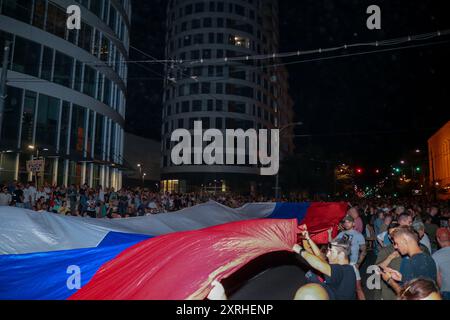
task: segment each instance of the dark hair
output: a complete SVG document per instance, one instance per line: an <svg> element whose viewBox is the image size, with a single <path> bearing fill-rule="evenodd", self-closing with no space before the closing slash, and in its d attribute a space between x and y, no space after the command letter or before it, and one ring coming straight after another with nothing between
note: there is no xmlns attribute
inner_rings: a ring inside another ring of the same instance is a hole
<svg viewBox="0 0 450 320"><path fill-rule="evenodd" d="M434 292L440 293L436 283L432 280L423 278L419 278L411 281L404 285L401 291L399 296L399 300L420 300L424 299Z"/></svg>

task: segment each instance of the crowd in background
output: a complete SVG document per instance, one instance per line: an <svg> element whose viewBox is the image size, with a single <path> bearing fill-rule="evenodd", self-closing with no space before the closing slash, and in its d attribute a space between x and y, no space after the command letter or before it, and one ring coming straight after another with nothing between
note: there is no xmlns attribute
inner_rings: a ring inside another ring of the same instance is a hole
<svg viewBox="0 0 450 320"><path fill-rule="evenodd" d="M325 281L321 284L333 299L415 300L431 300L450 299L450 207L449 202L435 202L417 198L399 199L360 200L350 204L350 208L339 227L340 233L333 239L329 234L329 243L324 252L311 250L311 240L304 242L305 253L301 256L315 269L323 263L328 263L329 267L319 267L320 275L329 270L330 275L325 275ZM374 272L382 279L377 286L376 278L366 278L361 276L362 272L369 273ZM370 251L370 262L366 261ZM368 271L369 264L374 268ZM316 279L313 272L311 278ZM366 296L370 291L370 297Z"/></svg>
<svg viewBox="0 0 450 320"><path fill-rule="evenodd" d="M266 202L271 200L265 197L245 196L229 193L213 194L209 193L157 193L145 188L125 188L117 190L100 186L92 188L86 184L79 186L72 185L68 187L60 186L52 186L46 183L38 188L31 182L25 184L15 181L8 184L1 185L0 206L13 206L41 212L51 212L59 214L96 218L124 218L171 212L194 206L212 200L232 208L237 208L247 203L254 202Z"/></svg>

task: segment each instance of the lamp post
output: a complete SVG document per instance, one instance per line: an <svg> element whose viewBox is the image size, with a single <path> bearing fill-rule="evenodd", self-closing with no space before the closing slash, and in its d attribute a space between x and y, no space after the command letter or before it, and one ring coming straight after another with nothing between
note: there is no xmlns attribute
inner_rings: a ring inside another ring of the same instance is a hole
<svg viewBox="0 0 450 320"><path fill-rule="evenodd" d="M286 129L294 126L300 126L304 124L301 122L294 122L296 123L292 123L284 125L283 127L279 129L279 133L280 141L281 143L282 134ZM279 196L279 171L276 175L275 188L275 197L278 202Z"/></svg>
<svg viewBox="0 0 450 320"><path fill-rule="evenodd" d="M143 173L142 178L142 183L144 187L145 185L145 178L147 174L145 173Z"/></svg>
<svg viewBox="0 0 450 320"><path fill-rule="evenodd" d="M139 175L142 179L142 165L141 164L137 164L137 166L139 169Z"/></svg>

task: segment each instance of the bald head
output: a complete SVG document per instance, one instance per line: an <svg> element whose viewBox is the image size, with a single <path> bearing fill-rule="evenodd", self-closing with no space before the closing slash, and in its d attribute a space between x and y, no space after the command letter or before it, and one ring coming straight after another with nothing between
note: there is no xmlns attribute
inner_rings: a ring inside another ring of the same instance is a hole
<svg viewBox="0 0 450 320"><path fill-rule="evenodd" d="M294 299L295 300L329 300L329 296L326 290L319 284L307 284L303 286L296 292Z"/></svg>

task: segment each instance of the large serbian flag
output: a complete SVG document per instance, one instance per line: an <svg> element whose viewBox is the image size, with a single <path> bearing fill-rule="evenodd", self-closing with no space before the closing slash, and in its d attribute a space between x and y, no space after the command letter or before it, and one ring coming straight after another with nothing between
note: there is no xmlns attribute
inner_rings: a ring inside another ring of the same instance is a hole
<svg viewBox="0 0 450 320"><path fill-rule="evenodd" d="M306 224L316 240L321 240L332 227L337 233L336 226L346 213L347 205L343 203L301 203L297 204L265 203L250 204L238 209L231 209L214 202L201 205L176 212L147 217L113 220L91 219L61 216L48 213L37 213L20 209L0 207L0 299L32 299L36 300L91 299L200 299L207 297L212 280L225 278L253 260L265 254L277 251L290 251L297 240L297 224Z"/></svg>

